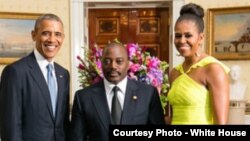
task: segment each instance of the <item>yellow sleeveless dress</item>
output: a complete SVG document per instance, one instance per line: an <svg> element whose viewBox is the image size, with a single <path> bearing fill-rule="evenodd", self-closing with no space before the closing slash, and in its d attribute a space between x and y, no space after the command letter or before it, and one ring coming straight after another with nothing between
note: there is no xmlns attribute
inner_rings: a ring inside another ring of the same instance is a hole
<svg viewBox="0 0 250 141"><path fill-rule="evenodd" d="M175 69L179 71L181 75L173 81L171 88L168 94L168 99L170 104L171 104L173 112L172 119L172 123L170 123L174 125L195 124L200 124L205 125L210 124L214 124L213 113L212 105L209 92L204 86L195 81L186 74L187 73L192 69L200 67L203 67L211 63L217 63L221 65L224 69L227 74L229 72L229 68L223 64L213 57L209 56L204 58L195 64L191 66L187 72L184 72L182 65L182 64L178 65Z"/></svg>

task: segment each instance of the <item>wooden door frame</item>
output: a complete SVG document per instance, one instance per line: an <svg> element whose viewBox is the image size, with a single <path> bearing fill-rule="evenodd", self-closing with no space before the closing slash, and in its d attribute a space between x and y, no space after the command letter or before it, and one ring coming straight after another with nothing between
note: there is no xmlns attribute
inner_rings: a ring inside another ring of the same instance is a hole
<svg viewBox="0 0 250 141"><path fill-rule="evenodd" d="M112 8L88 9L88 16L90 16L88 21L89 27L88 26L89 31L88 36L89 34L89 47L93 47L95 43L102 47L109 41L113 40L114 38L118 38L121 42L126 43L137 43L142 45L140 46L146 46L150 49L155 50L156 54L158 55L159 59L169 62L169 19L170 9L167 7L155 7L151 8ZM102 22L106 21L114 24L112 29L112 33L102 33L100 27L101 20ZM140 23L142 22L149 24L149 21L158 25L159 26L153 25L157 31L148 31L142 32L137 28L144 29ZM121 20L126 19L125 22ZM115 31L113 34L113 30Z"/></svg>

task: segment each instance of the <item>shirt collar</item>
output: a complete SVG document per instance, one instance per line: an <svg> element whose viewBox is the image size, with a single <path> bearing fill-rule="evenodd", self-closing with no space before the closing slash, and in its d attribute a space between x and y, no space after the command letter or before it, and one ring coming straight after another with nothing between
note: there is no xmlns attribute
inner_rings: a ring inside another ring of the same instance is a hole
<svg viewBox="0 0 250 141"><path fill-rule="evenodd" d="M118 86L120 90L124 95L126 92L127 80L128 82L127 77L124 78L124 79L119 82L116 86ZM115 85L115 84L110 83L105 77L104 79L104 83L106 94L110 94L112 90Z"/></svg>
<svg viewBox="0 0 250 141"><path fill-rule="evenodd" d="M34 54L36 59L38 63L41 68L46 68L46 66L50 63L53 65L53 69L54 67L54 61L53 60L50 62L46 59L40 54L36 48L34 50Z"/></svg>

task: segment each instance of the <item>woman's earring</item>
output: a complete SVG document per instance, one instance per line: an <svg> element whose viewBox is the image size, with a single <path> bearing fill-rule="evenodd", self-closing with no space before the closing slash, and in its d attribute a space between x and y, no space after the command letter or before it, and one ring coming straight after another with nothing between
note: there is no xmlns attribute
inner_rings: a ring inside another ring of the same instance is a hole
<svg viewBox="0 0 250 141"><path fill-rule="evenodd" d="M202 44L199 44L199 49L198 49L196 53L195 51L195 55L196 57L200 57L201 55L200 56L199 51L202 46Z"/></svg>
<svg viewBox="0 0 250 141"><path fill-rule="evenodd" d="M176 53L176 56L182 56L178 53Z"/></svg>
<svg viewBox="0 0 250 141"><path fill-rule="evenodd" d="M201 56L197 51L195 54L196 57L200 57Z"/></svg>

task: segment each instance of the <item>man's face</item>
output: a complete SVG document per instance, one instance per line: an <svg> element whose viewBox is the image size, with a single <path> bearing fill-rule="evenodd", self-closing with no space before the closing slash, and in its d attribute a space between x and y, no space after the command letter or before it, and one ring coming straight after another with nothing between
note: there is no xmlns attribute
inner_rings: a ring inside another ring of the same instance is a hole
<svg viewBox="0 0 250 141"><path fill-rule="evenodd" d="M50 61L54 58L61 47L62 43L63 43L64 37L63 27L61 23L57 21L51 20L43 20L35 31L32 31L32 38L36 43L36 47L38 51L43 57L49 61Z"/></svg>
<svg viewBox="0 0 250 141"><path fill-rule="evenodd" d="M115 46L108 47L105 49L104 50L102 60L102 68L105 78L110 82L114 84L116 84L126 77L129 66L129 64L128 55L126 50L123 46L117 45L113 45Z"/></svg>

